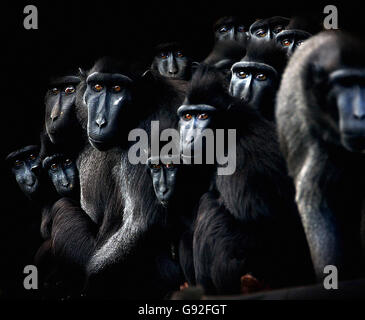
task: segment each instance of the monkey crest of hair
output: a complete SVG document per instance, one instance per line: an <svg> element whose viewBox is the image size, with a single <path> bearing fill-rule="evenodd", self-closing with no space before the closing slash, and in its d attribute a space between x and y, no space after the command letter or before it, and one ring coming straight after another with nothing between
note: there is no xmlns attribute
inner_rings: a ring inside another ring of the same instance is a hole
<svg viewBox="0 0 365 320"><path fill-rule="evenodd" d="M227 25L233 25L239 22L239 18L235 16L226 16L219 18L213 25L213 31L215 31L221 26L224 24Z"/></svg>
<svg viewBox="0 0 365 320"><path fill-rule="evenodd" d="M251 39L248 44L247 49L246 55L244 57L241 61L245 61L250 62L248 61L263 63L274 67L276 71L281 75L284 70L287 63L287 56L285 51L272 41L262 41Z"/></svg>
<svg viewBox="0 0 365 320"><path fill-rule="evenodd" d="M132 63L128 63L128 59L117 59L113 57L107 56L106 56L97 60L92 68L89 72L90 75L94 72L102 70L103 73L111 73L111 74L120 72L120 73L133 79L134 74L135 73L130 70L133 70L133 65Z"/></svg>
<svg viewBox="0 0 365 320"><path fill-rule="evenodd" d="M35 152L38 153L39 151L39 146L37 145L30 145L25 147L10 153L6 156L5 160L9 165L13 164L11 163L16 157L20 156L25 153Z"/></svg>
<svg viewBox="0 0 365 320"><path fill-rule="evenodd" d="M187 103L192 104L198 104L202 103L210 105L222 110L226 109L232 101L232 97L229 95L228 90L225 79L224 74L215 68L204 64L201 64L197 69L192 78L186 97Z"/></svg>
<svg viewBox="0 0 365 320"><path fill-rule="evenodd" d="M238 41L232 40L225 40L216 42L212 51L204 61L204 63L212 65L220 61L227 59L233 62L239 61L246 54L246 50L247 40Z"/></svg>
<svg viewBox="0 0 365 320"><path fill-rule="evenodd" d="M42 163L42 165L44 169L48 169L52 164L55 160L60 159L64 159L65 157L65 155L63 154L58 153L54 154L45 158Z"/></svg>

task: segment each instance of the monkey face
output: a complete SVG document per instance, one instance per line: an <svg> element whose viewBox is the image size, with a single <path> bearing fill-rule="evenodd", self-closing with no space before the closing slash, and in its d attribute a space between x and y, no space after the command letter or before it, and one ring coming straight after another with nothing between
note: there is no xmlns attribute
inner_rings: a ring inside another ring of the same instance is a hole
<svg viewBox="0 0 365 320"><path fill-rule="evenodd" d="M129 104L131 99L131 94L130 87L132 80L124 75L118 74L112 74L95 72L87 77L87 87L84 96L84 101L88 109L88 119L87 132L90 143L98 150L104 150L110 147L115 141L118 136L118 129L120 125L120 119L125 106Z"/></svg>
<svg viewBox="0 0 365 320"><path fill-rule="evenodd" d="M18 185L24 194L30 199L34 197L39 189L39 182L40 164L38 156L39 155L35 152L31 150L17 154L12 160L12 171L14 175Z"/></svg>
<svg viewBox="0 0 365 320"><path fill-rule="evenodd" d="M153 68L158 70L159 74L166 78L179 79L185 79L186 77L189 64L189 59L185 56L181 50L176 50L172 51L163 51L158 54L154 59L152 66Z"/></svg>
<svg viewBox="0 0 365 320"><path fill-rule="evenodd" d="M70 197L77 191L77 187L79 183L78 178L78 171L75 162L68 158L64 158L63 156L58 155L49 157L44 160L44 166L47 170L50 178L58 194L65 197Z"/></svg>
<svg viewBox="0 0 365 320"><path fill-rule="evenodd" d="M329 104L337 109L338 121L338 126L342 145L351 152L365 152L365 71L361 69L348 69L342 69L332 72L329 76L330 88L329 95Z"/></svg>
<svg viewBox="0 0 365 320"><path fill-rule="evenodd" d="M180 118L179 124L180 136L180 148L182 157L194 157L202 155L203 151L205 147L205 139L203 139L205 129L212 128L214 120L214 113L216 112L216 108L208 105L199 104L201 105L183 105L179 108L177 113Z"/></svg>
<svg viewBox="0 0 365 320"><path fill-rule="evenodd" d="M69 136L69 127L72 125L75 118L73 114L73 110L76 97L76 87L80 79L74 76L63 77L58 78L51 83L51 87L47 92L45 100L46 107L45 120L46 130L51 142L55 144L64 142Z"/></svg>
<svg viewBox="0 0 365 320"><path fill-rule="evenodd" d="M311 36L311 34L307 32L300 30L285 30L276 35L276 42L285 50L286 50L288 56L291 56L298 47L302 45L303 42Z"/></svg>
<svg viewBox="0 0 365 320"><path fill-rule="evenodd" d="M156 164L152 163L151 158L149 158L147 163L152 179L154 189L156 196L159 201L163 206L167 207L172 198L174 194L176 184L178 167L177 165L171 162L167 162L166 164L162 163L158 163Z"/></svg>
<svg viewBox="0 0 365 320"><path fill-rule="evenodd" d="M242 24L232 25L234 24L223 24L219 26L215 32L215 35L216 41L234 40L241 41L245 40L247 37L247 28Z"/></svg>
<svg viewBox="0 0 365 320"><path fill-rule="evenodd" d="M271 17L271 18L259 20L255 22L250 26L249 33L251 37L258 39L266 40L270 40L272 39L278 34L285 29L285 28L289 23L290 19L282 17Z"/></svg>
<svg viewBox="0 0 365 320"><path fill-rule="evenodd" d="M269 99L273 100L274 98L278 83L278 78L276 70L270 66L262 63L250 62L241 61L233 65L231 69L232 75L230 83L229 91L232 96L237 97L243 100L254 108L260 110L265 106L265 102Z"/></svg>

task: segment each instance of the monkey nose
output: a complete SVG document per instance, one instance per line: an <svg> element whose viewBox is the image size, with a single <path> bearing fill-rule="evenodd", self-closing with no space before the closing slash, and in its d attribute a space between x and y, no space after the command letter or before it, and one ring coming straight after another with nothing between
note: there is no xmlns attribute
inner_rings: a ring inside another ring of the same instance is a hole
<svg viewBox="0 0 365 320"><path fill-rule="evenodd" d="M98 117L95 121L98 126L98 127L102 128L102 127L106 126L107 122L105 118L103 117Z"/></svg>

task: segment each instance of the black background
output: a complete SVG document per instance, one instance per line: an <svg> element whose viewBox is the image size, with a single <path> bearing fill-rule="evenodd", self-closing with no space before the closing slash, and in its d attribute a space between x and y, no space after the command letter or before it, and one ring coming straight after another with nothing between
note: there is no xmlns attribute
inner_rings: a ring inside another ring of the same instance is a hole
<svg viewBox="0 0 365 320"><path fill-rule="evenodd" d="M44 109L43 99L48 78L64 70L80 67L88 69L98 57L106 55L120 56L126 52L137 57L147 57L152 46L160 42L175 40L181 40L189 46L194 59L201 60L208 54L213 43L212 23L218 18L225 15L239 15L249 24L258 18L264 18L276 15L287 16L307 16L316 21L322 21L325 16L322 12L325 4L335 4L338 8L340 28L356 33L361 36L365 29L365 9L360 8L360 2L350 1L339 3L332 1L325 3L317 1L313 4L307 1L289 3L277 1L229 1L191 2L170 0L166 1L151 1L147 4L137 0L132 1L128 0L113 2L96 0L87 2L66 1L62 2L25 2L10 6L2 3L0 55L1 89L1 159L13 150L31 144L38 144ZM24 265L32 263L31 254L32 237L38 228L31 229L29 225L36 213L16 186L11 176L1 160L3 196L0 225L0 291L3 297L30 297L22 286ZM36 5L38 9L38 30L25 30L23 26L23 7L28 4Z"/></svg>

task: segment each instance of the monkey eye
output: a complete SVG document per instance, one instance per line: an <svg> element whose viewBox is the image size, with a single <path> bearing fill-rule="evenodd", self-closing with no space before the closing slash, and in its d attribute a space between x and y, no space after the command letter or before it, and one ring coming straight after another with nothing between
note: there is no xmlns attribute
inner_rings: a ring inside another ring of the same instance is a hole
<svg viewBox="0 0 365 320"><path fill-rule="evenodd" d="M206 113L201 113L203 114L199 114L198 117L199 120L205 120L209 118L209 115Z"/></svg>
<svg viewBox="0 0 365 320"><path fill-rule="evenodd" d="M222 26L219 30L220 33L224 33L228 32L229 28L226 26Z"/></svg>
<svg viewBox="0 0 365 320"><path fill-rule="evenodd" d="M180 58L184 57L184 55L181 51L177 51L176 54L176 56Z"/></svg>
<svg viewBox="0 0 365 320"><path fill-rule="evenodd" d="M241 25L242 26L239 26L237 30L239 31L237 32L245 32L246 30L245 31L245 26Z"/></svg>
<svg viewBox="0 0 365 320"><path fill-rule="evenodd" d="M166 163L166 168L169 169L171 169L175 167L176 166L172 163L168 163L167 165Z"/></svg>
<svg viewBox="0 0 365 320"><path fill-rule="evenodd" d="M120 92L121 91L121 87L118 85L116 85L112 87L113 91L116 92Z"/></svg>
<svg viewBox="0 0 365 320"><path fill-rule="evenodd" d="M190 121L192 119L192 115L188 113L187 113L183 115L183 119L186 121Z"/></svg>
<svg viewBox="0 0 365 320"><path fill-rule="evenodd" d="M14 161L14 165L15 167L19 167L23 165L23 161L17 159L17 160Z"/></svg>
<svg viewBox="0 0 365 320"><path fill-rule="evenodd" d="M285 39L281 42L283 46L289 46L291 43L291 41L287 39Z"/></svg>
<svg viewBox="0 0 365 320"><path fill-rule="evenodd" d="M296 44L296 46L301 46L302 45L304 41L298 41Z"/></svg>
<svg viewBox="0 0 365 320"><path fill-rule="evenodd" d="M36 155L34 154L30 154L28 158L30 160L35 160L36 159Z"/></svg>
<svg viewBox="0 0 365 320"><path fill-rule="evenodd" d="M99 84L95 84L94 89L94 90L98 92L102 90L103 88L104 87Z"/></svg>
<svg viewBox="0 0 365 320"><path fill-rule="evenodd" d="M53 95L57 95L59 93L59 89L55 87L56 88L52 88L51 91L51 92Z"/></svg>
<svg viewBox="0 0 365 320"><path fill-rule="evenodd" d="M263 81L267 79L267 76L265 74L261 73L260 73L256 75L256 79L261 80L259 81Z"/></svg>
<svg viewBox="0 0 365 320"><path fill-rule="evenodd" d="M256 36L261 37L265 37L267 34L268 33L263 30L265 29L260 29L256 32Z"/></svg>
<svg viewBox="0 0 365 320"><path fill-rule="evenodd" d="M168 58L168 54L164 52L161 52L160 55L161 58L164 59Z"/></svg>
<svg viewBox="0 0 365 320"><path fill-rule="evenodd" d="M73 162L69 159L67 159L64 161L64 165L67 166L71 165L72 163Z"/></svg>
<svg viewBox="0 0 365 320"><path fill-rule="evenodd" d="M57 170L58 166L58 164L56 163L54 163L49 167L53 170Z"/></svg>
<svg viewBox="0 0 365 320"><path fill-rule="evenodd" d="M71 94L75 92L75 90L74 86L69 86L65 88L64 92L67 94Z"/></svg>
<svg viewBox="0 0 365 320"><path fill-rule="evenodd" d="M239 77L240 79L244 79L248 77L248 74L246 72L242 71L238 71L236 74L238 78Z"/></svg>
<svg viewBox="0 0 365 320"><path fill-rule="evenodd" d="M151 165L152 169L156 169L156 170L161 168L161 164L153 164Z"/></svg>
<svg viewBox="0 0 365 320"><path fill-rule="evenodd" d="M273 32L277 34L278 33L279 33L283 30L283 26L278 26L274 28Z"/></svg>

